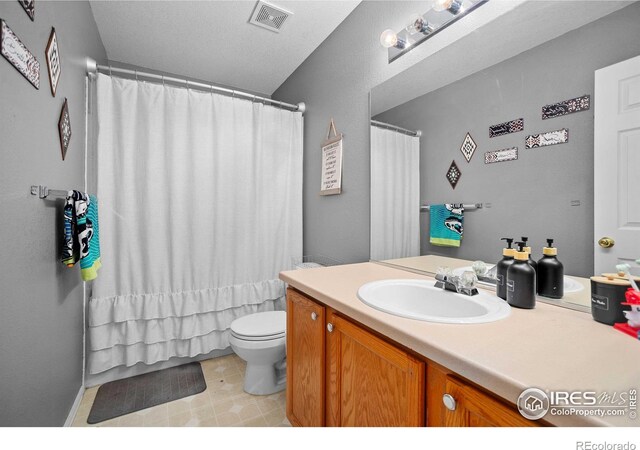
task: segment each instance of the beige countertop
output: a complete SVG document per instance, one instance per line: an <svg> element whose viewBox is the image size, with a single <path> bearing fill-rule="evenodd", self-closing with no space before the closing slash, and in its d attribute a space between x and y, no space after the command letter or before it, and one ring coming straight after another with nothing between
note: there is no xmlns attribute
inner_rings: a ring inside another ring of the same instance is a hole
<svg viewBox="0 0 640 450"><path fill-rule="evenodd" d="M433 279L427 276L375 263L356 264L281 272L280 278L297 289L431 360L444 366L475 383L514 403L523 390L530 387L537 387L544 390L593 391L610 395L640 388L640 342L608 326L594 321L589 314L542 303L532 310L512 309L509 317L500 321L483 324L441 324L403 318L382 312L365 305L357 297L357 288L368 282L385 279ZM555 416L548 413L544 419L555 425L570 426L640 426L640 419L631 420L628 415L612 417Z"/></svg>

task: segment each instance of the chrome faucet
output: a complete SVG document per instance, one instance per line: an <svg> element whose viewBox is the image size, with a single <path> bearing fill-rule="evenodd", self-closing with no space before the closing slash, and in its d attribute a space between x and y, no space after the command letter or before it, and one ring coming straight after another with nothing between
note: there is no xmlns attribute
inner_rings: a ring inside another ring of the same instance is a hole
<svg viewBox="0 0 640 450"><path fill-rule="evenodd" d="M460 277L451 275L443 274L438 274L435 275L436 280L435 287L470 296L476 295L479 293L476 287L463 287Z"/></svg>

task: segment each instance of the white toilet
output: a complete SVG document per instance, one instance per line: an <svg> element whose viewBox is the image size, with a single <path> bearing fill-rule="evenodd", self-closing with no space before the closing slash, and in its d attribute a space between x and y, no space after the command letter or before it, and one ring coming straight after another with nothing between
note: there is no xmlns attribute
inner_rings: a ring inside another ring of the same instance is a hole
<svg viewBox="0 0 640 450"><path fill-rule="evenodd" d="M230 326L231 333L229 341L234 352L241 358L247 362L244 385L244 390L248 393L256 395L268 395L286 389L286 351L285 347L286 311L270 311L251 314L234 320Z"/></svg>

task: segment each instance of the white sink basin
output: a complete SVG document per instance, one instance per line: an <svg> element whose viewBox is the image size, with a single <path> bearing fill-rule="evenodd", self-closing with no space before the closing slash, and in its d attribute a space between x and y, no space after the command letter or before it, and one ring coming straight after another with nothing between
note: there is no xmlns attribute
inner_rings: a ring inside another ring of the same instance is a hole
<svg viewBox="0 0 640 450"><path fill-rule="evenodd" d="M454 324L463 323L483 323L495 321L505 318L510 315L510 306L503 300L493 295L483 292L473 296L468 296L434 287L435 281L398 279L376 281L362 285L359 289L357 295L362 302L381 311L398 316L425 321Z"/></svg>

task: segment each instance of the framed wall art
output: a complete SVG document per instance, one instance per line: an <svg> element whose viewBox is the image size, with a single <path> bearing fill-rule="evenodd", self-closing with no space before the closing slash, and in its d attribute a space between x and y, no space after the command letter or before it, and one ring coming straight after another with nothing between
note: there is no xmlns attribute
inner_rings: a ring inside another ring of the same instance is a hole
<svg viewBox="0 0 640 450"><path fill-rule="evenodd" d="M37 89L39 89L40 83L40 65L35 57L26 47L9 27L3 19L0 19L0 53Z"/></svg>
<svg viewBox="0 0 640 450"><path fill-rule="evenodd" d="M322 146L322 161L321 186L320 195L324 196L341 194L342 165L343 143L343 134L337 133L333 117L330 122L327 137ZM330 136L333 131L333 137Z"/></svg>
<svg viewBox="0 0 640 450"><path fill-rule="evenodd" d="M36 20L35 19L35 0L18 0L21 5L31 20L32 21Z"/></svg>
<svg viewBox="0 0 640 450"><path fill-rule="evenodd" d="M58 124L59 135L61 148L62 158L65 161L66 154L69 146L72 133L67 99L65 98L62 110L60 116Z"/></svg>
<svg viewBox="0 0 640 450"><path fill-rule="evenodd" d="M551 105L542 106L542 119L545 120L577 112L589 110L590 108L590 95L585 95L580 97L575 98L559 102Z"/></svg>
<svg viewBox="0 0 640 450"><path fill-rule="evenodd" d="M461 172L455 162L455 160L453 160L448 170L447 169L446 177L453 189L455 189L456 186L461 176Z"/></svg>
<svg viewBox="0 0 640 450"><path fill-rule="evenodd" d="M568 142L569 138L569 130L565 128L563 129L532 135L527 136L525 140L525 148L529 149L539 147L554 145Z"/></svg>
<svg viewBox="0 0 640 450"><path fill-rule="evenodd" d="M52 28L48 43L45 52L50 84L52 94L55 98L58 82L59 82L61 70L59 53L57 39L55 28Z"/></svg>
<svg viewBox="0 0 640 450"><path fill-rule="evenodd" d="M518 147L514 147L510 148L487 152L485 154L485 164L489 164L501 162L517 160L518 158Z"/></svg>
<svg viewBox="0 0 640 450"><path fill-rule="evenodd" d="M477 147L477 145L469 133L467 133L465 138L461 146L460 150L464 156L467 162L471 162L470 161Z"/></svg>
<svg viewBox="0 0 640 450"><path fill-rule="evenodd" d="M489 126L489 137L492 138L512 133L523 131L524 127L524 121L523 117L518 119L514 120L495 125Z"/></svg>

